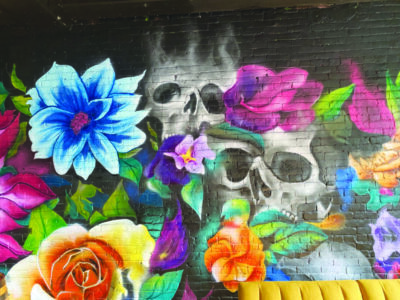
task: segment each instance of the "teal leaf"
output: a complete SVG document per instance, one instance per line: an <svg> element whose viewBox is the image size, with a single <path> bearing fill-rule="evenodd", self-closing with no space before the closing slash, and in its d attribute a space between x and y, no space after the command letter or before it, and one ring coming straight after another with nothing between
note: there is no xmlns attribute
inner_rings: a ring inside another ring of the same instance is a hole
<svg viewBox="0 0 400 300"><path fill-rule="evenodd" d="M316 247L326 240L328 238L326 234L321 230L315 226L307 223L301 223L297 224L293 224L289 226L278 231L275 236L275 242L270 246L269 250L282 255L287 256L295 254L305 253L311 249Z"/></svg>
<svg viewBox="0 0 400 300"><path fill-rule="evenodd" d="M31 116L30 109L29 111L29 106L27 103L27 101L31 100L31 97L23 96L24 95L21 95L17 96L12 96L11 99L16 109L22 113L28 116Z"/></svg>
<svg viewBox="0 0 400 300"><path fill-rule="evenodd" d="M26 130L27 128L27 122L21 122L19 127L19 131L15 141L11 148L10 149L7 154L6 159L13 157L17 152L20 146L24 144L26 142L27 138Z"/></svg>
<svg viewBox="0 0 400 300"><path fill-rule="evenodd" d="M117 217L136 217L136 213L132 208L129 203L129 197L126 192L123 186L122 181L120 181L115 190L111 195L104 205L102 210L104 216L108 218Z"/></svg>
<svg viewBox="0 0 400 300"><path fill-rule="evenodd" d="M386 85L387 83L386 92L386 96L387 104L389 109L393 115L396 123L397 128L400 124L399 125L400 119L400 86L397 85L397 81L398 83L400 76L400 72L396 80L396 86L393 82L390 76L390 74L388 70L386 73Z"/></svg>
<svg viewBox="0 0 400 300"><path fill-rule="evenodd" d="M59 202L59 198L55 198L55 199L50 200L44 203L48 206L46 207L48 207L53 210L54 210L54 209L57 205Z"/></svg>
<svg viewBox="0 0 400 300"><path fill-rule="evenodd" d="M89 220L90 225L94 225L98 223L102 222L108 219L107 217L103 216L100 212L96 211L95 211L90 218L90 222Z"/></svg>
<svg viewBox="0 0 400 300"><path fill-rule="evenodd" d="M182 276L183 270L172 272L165 273L162 275L156 275L147 280L142 286L140 292L140 300L169 300L173 298L177 290L181 280Z"/></svg>
<svg viewBox="0 0 400 300"><path fill-rule="evenodd" d="M268 265L273 264L277 264L278 262L275 255L272 251L268 250L267 250L263 252L265 253L265 259Z"/></svg>
<svg viewBox="0 0 400 300"><path fill-rule="evenodd" d="M272 209L269 210L263 211L254 216L251 222L250 221L250 226L254 226L256 225L269 223L271 222L282 221L291 223L291 222L290 218L278 210Z"/></svg>
<svg viewBox="0 0 400 300"><path fill-rule="evenodd" d="M261 224L250 227L253 232L260 238L264 238L272 235L276 233L278 230L283 229L290 227L290 224L282 222L270 222L265 224Z"/></svg>
<svg viewBox="0 0 400 300"><path fill-rule="evenodd" d="M78 219L82 217L88 221L90 216L93 211L93 203L89 199L96 195L97 191L101 192L101 190L93 185L82 184L79 180L77 191L70 197L67 193L66 198L66 207L64 212L64 216L70 215L72 219Z"/></svg>
<svg viewBox="0 0 400 300"><path fill-rule="evenodd" d="M341 110L343 104L350 96L354 90L355 84L351 84L351 85L341 88L335 90L328 94L321 97L313 106L315 112L317 117L324 121L330 121L336 118L339 114Z"/></svg>
<svg viewBox="0 0 400 300"><path fill-rule="evenodd" d="M2 82L0 82L0 106L3 105L7 97L8 97L9 93L4 86Z"/></svg>
<svg viewBox="0 0 400 300"><path fill-rule="evenodd" d="M221 216L222 217L226 220L228 220L234 217L241 217L247 220L249 220L248 219L250 215L250 206L247 200L241 199L235 199L227 201L224 205L222 209Z"/></svg>
<svg viewBox="0 0 400 300"><path fill-rule="evenodd" d="M149 189L150 190L160 195L161 198L166 199L170 199L171 197L171 192L170 188L166 185L165 185L154 177L151 178L151 179L147 181L147 186Z"/></svg>
<svg viewBox="0 0 400 300"><path fill-rule="evenodd" d="M14 167L10 166L6 166L0 169L0 177L4 175L4 174L11 173L14 175L16 175L18 173L15 169Z"/></svg>
<svg viewBox="0 0 400 300"><path fill-rule="evenodd" d="M196 212L200 219L201 219L203 200L203 185L201 176L193 174L191 174L190 178L191 178L190 182L183 187L181 193L183 200Z"/></svg>
<svg viewBox="0 0 400 300"><path fill-rule="evenodd" d="M24 93L26 93L26 88L22 81L17 77L16 72L16 66L14 63L11 75L11 82L14 88L23 92Z"/></svg>
<svg viewBox="0 0 400 300"><path fill-rule="evenodd" d="M30 218L29 227L31 231L26 240L23 246L23 248L36 254L42 241L47 237L54 231L59 228L63 227L67 225L63 218L51 209L45 204L42 205L34 209L31 214Z"/></svg>
<svg viewBox="0 0 400 300"><path fill-rule="evenodd" d="M142 175L143 169L143 168L140 162L133 158L129 158L125 159L120 159L120 170L119 172L120 176L130 180L138 184Z"/></svg>

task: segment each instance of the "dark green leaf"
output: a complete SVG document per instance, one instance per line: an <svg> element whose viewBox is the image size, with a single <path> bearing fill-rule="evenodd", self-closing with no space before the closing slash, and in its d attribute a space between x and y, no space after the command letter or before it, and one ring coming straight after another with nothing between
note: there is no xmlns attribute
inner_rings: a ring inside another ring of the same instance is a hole
<svg viewBox="0 0 400 300"><path fill-rule="evenodd" d="M19 128L20 126L18 134L14 143L8 152L6 157L7 159L14 156L17 152L20 146L24 144L26 142L27 136L26 132L27 126L27 122L21 122Z"/></svg>
<svg viewBox="0 0 400 300"><path fill-rule="evenodd" d="M26 240L23 247L27 250L33 252L33 254L36 254L42 241L47 237L54 231L59 228L63 227L67 225L63 218L51 209L45 204L43 204L32 211L30 218L29 227L31 231Z"/></svg>
<svg viewBox="0 0 400 300"><path fill-rule="evenodd" d="M177 290L181 280L182 276L183 270L179 270L181 271L169 272L162 275L156 275L147 280L142 286L140 292L140 297L138 297L142 300L169 300L173 298Z"/></svg>
<svg viewBox="0 0 400 300"><path fill-rule="evenodd" d="M89 199L96 195L97 191L102 192L100 189L92 185L83 184L79 181L77 190L72 196L66 195L67 204L65 210L64 215L70 215L74 219L79 219L81 215L85 220L89 220L90 215L93 211L93 203Z"/></svg>
<svg viewBox="0 0 400 300"><path fill-rule="evenodd" d="M342 110L337 118L333 120L328 122L324 122L323 124L325 128L332 138L333 138L338 142L344 144L348 144L352 133L353 124L348 115L343 111Z"/></svg>
<svg viewBox="0 0 400 300"><path fill-rule="evenodd" d="M201 219L203 200L203 185L201 176L193 174L189 177L191 177L191 181L183 187L181 192L183 200L197 213L200 219Z"/></svg>
<svg viewBox="0 0 400 300"><path fill-rule="evenodd" d="M165 185L154 177L151 178L151 179L147 181L147 185L150 190L159 194L161 198L168 199L171 197L171 192L170 188L166 185Z"/></svg>
<svg viewBox="0 0 400 300"><path fill-rule="evenodd" d="M130 180L138 184L142 175L143 168L140 162L133 158L129 158L127 159L120 159L120 176Z"/></svg>
<svg viewBox="0 0 400 300"><path fill-rule="evenodd" d="M9 93L4 86L2 82L0 82L0 105L3 105L5 101L9 94Z"/></svg>
<svg viewBox="0 0 400 300"><path fill-rule="evenodd" d="M12 102L13 102L16 109L22 113L28 116L31 116L30 109L29 111L29 106L27 103L27 101L31 100L31 97L21 95L19 96L15 96L11 97Z"/></svg>
<svg viewBox="0 0 400 300"><path fill-rule="evenodd" d="M114 217L136 217L136 213L132 208L129 203L129 198L125 190L121 181L116 188L104 205L102 210L104 216L109 218Z"/></svg>
<svg viewBox="0 0 400 300"><path fill-rule="evenodd" d="M147 122L147 127L149 132L151 136L153 136L155 139L156 141L158 138L158 136L155 130L151 127L150 122Z"/></svg>
<svg viewBox="0 0 400 300"><path fill-rule="evenodd" d="M4 176L2 175L9 173L15 174L14 175L18 173L15 169L14 167L10 166L6 166L0 169L0 176Z"/></svg>
<svg viewBox="0 0 400 300"><path fill-rule="evenodd" d="M14 63L11 77L11 82L14 88L15 88L23 92L24 93L26 93L26 88L22 81L17 77L16 72L16 66Z"/></svg>

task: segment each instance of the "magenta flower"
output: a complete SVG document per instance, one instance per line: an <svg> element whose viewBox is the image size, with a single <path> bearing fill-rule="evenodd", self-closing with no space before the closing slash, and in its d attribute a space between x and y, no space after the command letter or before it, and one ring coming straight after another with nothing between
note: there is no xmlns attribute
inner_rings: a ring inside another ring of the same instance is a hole
<svg viewBox="0 0 400 300"><path fill-rule="evenodd" d="M30 254L30 252L23 249L11 236L4 234L0 234L0 262L3 262L11 258L13 259L17 259L21 256L25 256Z"/></svg>
<svg viewBox="0 0 400 300"><path fill-rule="evenodd" d="M191 135L187 135L175 148L175 152L165 152L164 155L171 157L175 160L176 167L180 170L184 168L190 173L205 174L205 169L202 162L204 157L211 160L215 159L216 155L207 145L207 137L201 134L195 141Z"/></svg>
<svg viewBox="0 0 400 300"><path fill-rule="evenodd" d="M351 76L351 80L355 85L354 92L351 103L348 107L349 116L352 121L357 127L361 131L374 134L381 134L389 136L394 136L396 130L394 117L386 104L386 99L384 94L376 87L367 88L362 78L361 73L357 65L349 60L345 62L349 65Z"/></svg>
<svg viewBox="0 0 400 300"><path fill-rule="evenodd" d="M2 115L0 115L0 168L4 166L4 161L9 150L13 144L18 134L19 130L19 114L15 114L16 111L8 110Z"/></svg>
<svg viewBox="0 0 400 300"><path fill-rule="evenodd" d="M257 65L247 65L239 69L237 75L237 81L229 90L224 93L223 97L226 108L226 121L235 126L255 132L265 132L280 126L284 131L295 131L306 127L315 120L315 112L310 108L319 98L323 89L323 85L319 82L307 79L309 73L303 69L295 68L290 68L278 73L265 67Z"/></svg>

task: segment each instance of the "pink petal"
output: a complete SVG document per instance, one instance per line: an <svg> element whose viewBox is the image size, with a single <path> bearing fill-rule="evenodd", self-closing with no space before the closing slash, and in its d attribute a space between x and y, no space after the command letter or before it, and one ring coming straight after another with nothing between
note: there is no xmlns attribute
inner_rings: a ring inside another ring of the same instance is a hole
<svg viewBox="0 0 400 300"><path fill-rule="evenodd" d="M11 217L15 219L21 219L27 216L29 213L21 208L13 202L5 198L0 198L0 209L4 211Z"/></svg>
<svg viewBox="0 0 400 300"><path fill-rule="evenodd" d="M185 163L182 157L178 155L175 153L169 152L164 153L165 156L168 156L173 158L175 162L176 167L180 170L185 167Z"/></svg>
<svg viewBox="0 0 400 300"><path fill-rule="evenodd" d="M178 155L181 154L186 154L190 147L192 147L193 143L193 137L190 135L188 135L176 146L175 151Z"/></svg>
<svg viewBox="0 0 400 300"><path fill-rule="evenodd" d="M294 98L292 102L286 104L282 107L282 111L289 112L287 111L307 110L311 109L312 105L319 99L323 90L323 86L322 83L314 81L307 81L301 88L297 90L296 96Z"/></svg>
<svg viewBox="0 0 400 300"><path fill-rule="evenodd" d="M205 173L205 169L202 163L203 162L195 161L191 161L187 163L185 167L188 172L193 173L199 174L203 174Z"/></svg>
<svg viewBox="0 0 400 300"><path fill-rule="evenodd" d="M314 121L315 117L315 113L314 111L310 109L311 110L297 111L293 112L288 115L287 118L282 121L279 125L284 131L295 131L306 128L309 125Z"/></svg>
<svg viewBox="0 0 400 300"><path fill-rule="evenodd" d="M3 167L5 158L9 150L13 144L18 134L19 130L19 113L14 117L14 111L5 111L3 115L0 115L0 167Z"/></svg>
<svg viewBox="0 0 400 300"><path fill-rule="evenodd" d="M204 158L211 159L211 160L215 159L216 155L214 151L211 150L208 146L207 141L207 137L203 135L201 135L194 141L193 145L193 149L192 156L197 159L201 161Z"/></svg>
<svg viewBox="0 0 400 300"><path fill-rule="evenodd" d="M242 101L240 105L255 113L259 113L260 114L265 113L278 112L282 110L282 107L291 102L293 98L297 92L296 90L286 90L288 91L283 91L276 95L272 98L268 99L264 95L264 93L257 93L254 98L247 102L246 103ZM261 102L260 99L264 99Z"/></svg>
<svg viewBox="0 0 400 300"><path fill-rule="evenodd" d="M15 222L13 218L12 218L6 213L2 210L0 210L0 233L11 231L17 229L22 228L24 227Z"/></svg>
<svg viewBox="0 0 400 300"><path fill-rule="evenodd" d="M30 252L23 249L11 236L4 234L0 234L0 262L4 262L10 258L16 259L20 257L21 256L25 256L30 254Z"/></svg>

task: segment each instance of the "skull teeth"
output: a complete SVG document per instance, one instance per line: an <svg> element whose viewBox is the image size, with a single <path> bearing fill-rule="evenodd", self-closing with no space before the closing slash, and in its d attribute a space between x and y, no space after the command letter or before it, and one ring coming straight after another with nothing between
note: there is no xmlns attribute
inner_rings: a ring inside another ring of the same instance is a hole
<svg viewBox="0 0 400 300"><path fill-rule="evenodd" d="M291 221L296 222L298 218L297 217L295 214L287 210L283 209L280 211L287 216Z"/></svg>

